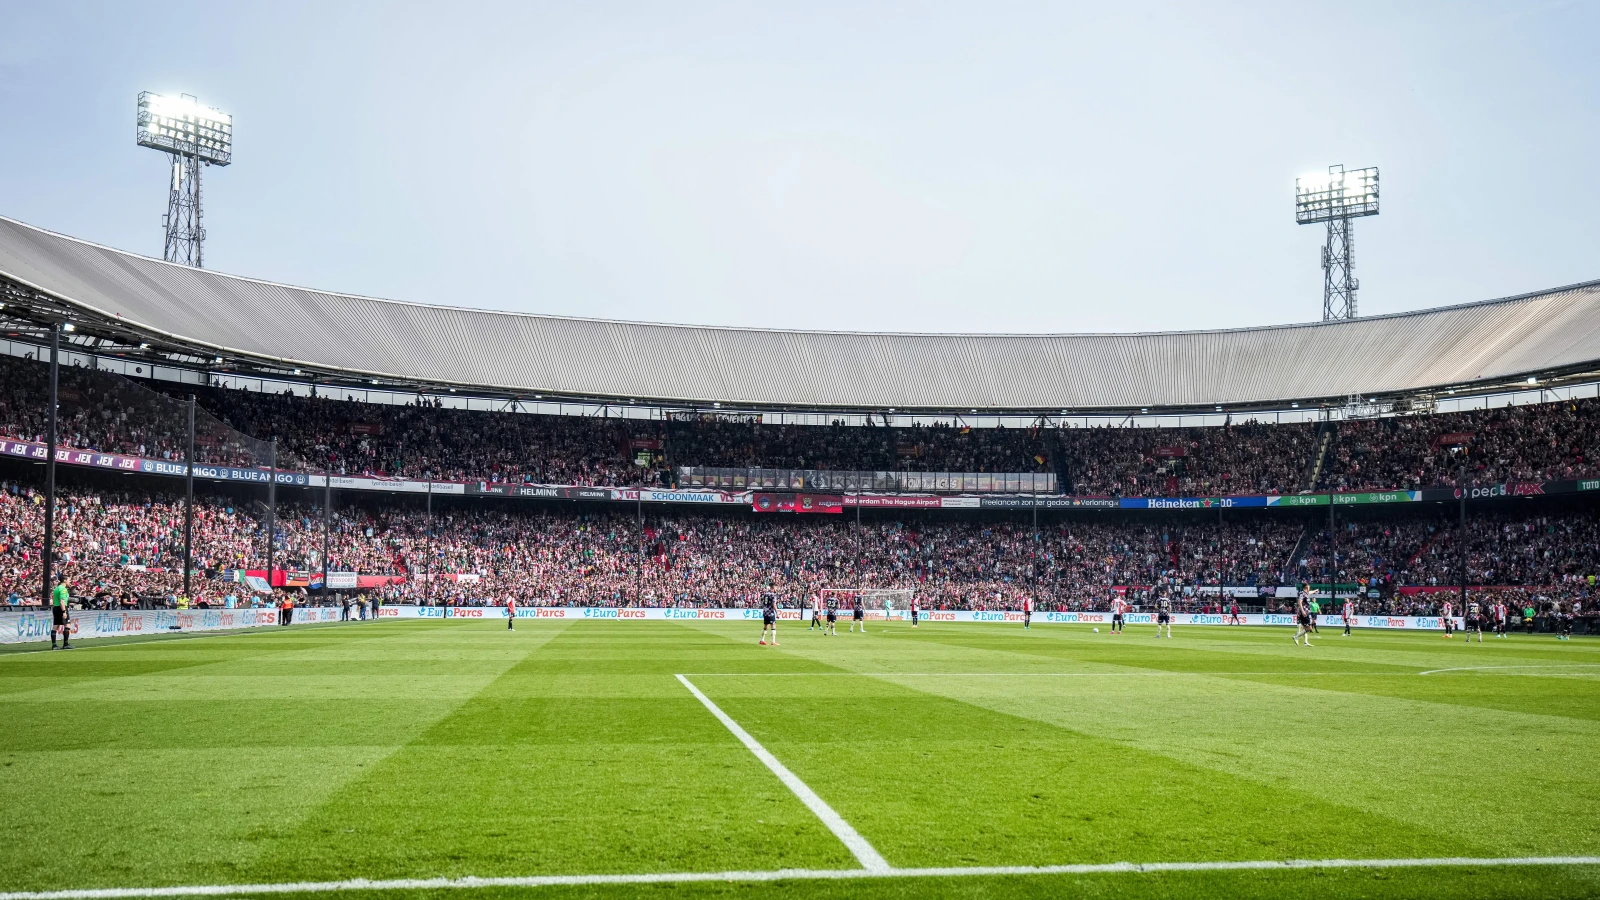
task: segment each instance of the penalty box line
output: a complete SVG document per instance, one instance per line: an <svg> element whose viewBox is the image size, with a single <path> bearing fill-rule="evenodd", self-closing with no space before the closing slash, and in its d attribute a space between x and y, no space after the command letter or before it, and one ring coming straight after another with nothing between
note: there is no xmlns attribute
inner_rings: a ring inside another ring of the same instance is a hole
<svg viewBox="0 0 1600 900"><path fill-rule="evenodd" d="M818 795L712 701L681 673L675 676L725 727L793 792L851 852L865 870L876 873L888 873L891 867L876 849Z"/></svg>
<svg viewBox="0 0 1600 900"><path fill-rule="evenodd" d="M888 878L1126 874L1154 874L1176 872L1274 871L1415 868L1479 868L1600 865L1600 856L1545 857L1281 860L1145 863L1072 864L1049 866L987 866L935 868L745 871L399 879L381 880L353 879L336 881L225 885L200 885L136 888L114 888L0 892L0 900L120 900L124 898L194 897L368 891L686 883L701 882L771 882L791 880L842 880Z"/></svg>

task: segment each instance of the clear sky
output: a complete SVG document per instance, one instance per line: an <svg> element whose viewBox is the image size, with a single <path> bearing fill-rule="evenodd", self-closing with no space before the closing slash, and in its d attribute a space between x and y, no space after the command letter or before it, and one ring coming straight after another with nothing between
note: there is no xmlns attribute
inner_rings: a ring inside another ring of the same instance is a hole
<svg viewBox="0 0 1600 900"><path fill-rule="evenodd" d="M909 331L1116 331L1235 326L1316 320L1321 311L1320 227L1293 224L1293 177L1335 163L1382 168L1383 213L1355 225L1361 313L1374 314L1484 299L1600 278L1600 3L904 3L204 3L83 3L0 1L0 214L128 250L159 256L167 174L162 155L133 144L137 92L188 92L236 116L235 165L206 171L207 266L221 271L390 298L535 312L709 324Z"/></svg>

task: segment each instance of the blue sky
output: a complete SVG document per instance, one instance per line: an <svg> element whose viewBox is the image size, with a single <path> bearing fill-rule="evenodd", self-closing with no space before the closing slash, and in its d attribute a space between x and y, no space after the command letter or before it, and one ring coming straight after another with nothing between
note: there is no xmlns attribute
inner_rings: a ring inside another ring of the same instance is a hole
<svg viewBox="0 0 1600 900"><path fill-rule="evenodd" d="M1600 3L1089 4L923 3L86 4L0 0L0 214L128 250L159 256L167 174L163 157L132 142L137 92L187 92L236 116L235 165L206 172L207 266L221 271L396 299L575 315L732 325L910 331L1124 331L1302 322L1321 316L1320 228L1293 224L1292 179L1331 163L1382 168L1383 214L1355 226L1361 313L1374 314L1484 299L1599 278Z"/></svg>

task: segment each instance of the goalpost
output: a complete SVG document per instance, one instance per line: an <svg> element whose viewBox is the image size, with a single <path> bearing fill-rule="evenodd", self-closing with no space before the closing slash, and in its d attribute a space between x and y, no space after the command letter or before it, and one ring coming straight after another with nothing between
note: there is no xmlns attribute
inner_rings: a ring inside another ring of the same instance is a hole
<svg viewBox="0 0 1600 900"><path fill-rule="evenodd" d="M909 589L846 588L821 588L817 594L825 609L830 598L836 602L836 608L842 611L851 609L854 601L859 597L867 610L881 614L892 608L892 615L896 618L909 618L909 611L914 592Z"/></svg>

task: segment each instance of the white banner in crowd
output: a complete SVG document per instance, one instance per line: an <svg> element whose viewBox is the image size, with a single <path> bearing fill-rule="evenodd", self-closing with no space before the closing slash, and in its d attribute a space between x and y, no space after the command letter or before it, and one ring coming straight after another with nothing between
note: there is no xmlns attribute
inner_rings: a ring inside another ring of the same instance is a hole
<svg viewBox="0 0 1600 900"><path fill-rule="evenodd" d="M101 610L73 610L70 622L72 640L107 637L220 631L277 625L279 612L275 607L246 609L105 611ZM0 644L50 640L51 616L49 609L0 612ZM340 621L342 611L336 607L322 608L297 608L294 613L294 623Z"/></svg>

